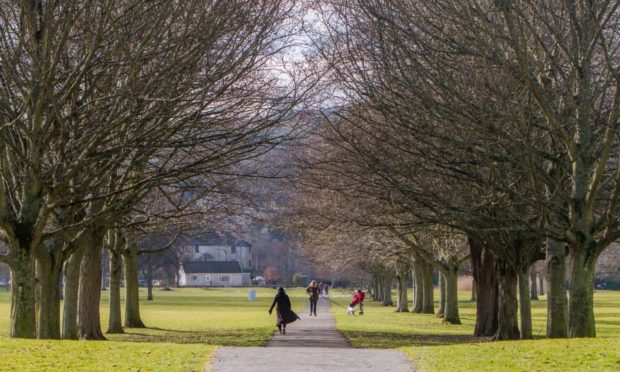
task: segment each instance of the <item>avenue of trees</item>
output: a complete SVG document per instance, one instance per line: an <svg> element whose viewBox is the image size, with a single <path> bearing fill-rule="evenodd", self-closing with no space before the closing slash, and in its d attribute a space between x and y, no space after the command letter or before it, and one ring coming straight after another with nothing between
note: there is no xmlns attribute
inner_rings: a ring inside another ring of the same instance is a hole
<svg viewBox="0 0 620 372"><path fill-rule="evenodd" d="M460 264L470 259L478 302L475 336L493 336L498 340L532 337L529 267L544 258L548 282L547 337L591 337L596 335L593 307L594 268L601 253L620 237L620 116L620 3L613 1L515 1L445 0L426 2L411 0L335 0L312 2L318 23L309 33L316 49L316 69L321 69L333 88L333 96L311 134L295 153L298 173L294 186L295 203L291 208L292 230L297 232L301 243L322 250L322 255L357 264L388 285L396 277L401 288L412 264L415 285L414 312L433 312L431 271L439 271L442 298L438 315L450 323L459 323L456 280ZM408 299L399 289L398 311L409 310L400 303ZM338 242L335 236L348 235Z"/></svg>
<svg viewBox="0 0 620 372"><path fill-rule="evenodd" d="M117 0L17 1L1 0L0 5L0 129L0 261L9 265L12 279L10 326L11 337L103 339L99 315L102 249L108 249L112 271L110 332L122 332L119 288L121 264L124 268L127 294L125 327L143 326L138 309L138 255L165 249L180 235L187 222L201 219L215 210L226 211L227 191L236 178L245 176L243 164L281 143L295 127L296 115L306 86L277 66L293 32L294 3L285 0L253 1L218 0L160 1ZM140 240L153 235L159 243L147 249L140 246Z"/></svg>
<svg viewBox="0 0 620 372"><path fill-rule="evenodd" d="M474 277L477 312L474 334L499 339L532 338L531 305L533 264L544 259L548 283L547 337L595 337L593 302L594 272L599 257L620 235L620 2L605 0L439 0L428 2L413 0L152 0L41 0L19 1L0 0L0 258L11 270L11 336L29 338L104 339L99 316L102 256L110 267L110 332L122 332L124 327L144 327L139 310L138 285L139 270L151 279L153 270L174 271L184 250L172 249L187 232L206 226L232 223L251 207L246 194L263 189L275 200L270 211L309 253L302 257L344 272L356 266L372 275L372 296L390 306L392 281L398 283L397 312L435 313L448 323L459 324L458 274L467 263ZM284 267L275 269L273 277L302 270L298 255L283 244ZM432 273L440 274L440 309L434 309ZM120 283L124 272L126 296L125 320L121 320ZM414 277L413 308L409 308L407 282ZM277 187L266 186L287 177L286 195ZM278 147L278 160L265 156Z"/></svg>

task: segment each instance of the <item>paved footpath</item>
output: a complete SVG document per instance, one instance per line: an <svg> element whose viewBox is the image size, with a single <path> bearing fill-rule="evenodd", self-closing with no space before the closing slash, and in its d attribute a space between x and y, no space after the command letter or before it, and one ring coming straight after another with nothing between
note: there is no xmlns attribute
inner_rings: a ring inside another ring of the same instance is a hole
<svg viewBox="0 0 620 372"><path fill-rule="evenodd" d="M302 318L286 327L287 335L281 335L276 331L266 347L224 347L218 348L206 369L215 372L251 372L274 371L316 372L321 371L348 372L375 371L408 372L415 371L409 359L404 353L393 350L369 349L354 349L337 329L335 320L329 311L330 303L325 299L321 297L318 308L318 316L308 317L308 308L297 314Z"/></svg>

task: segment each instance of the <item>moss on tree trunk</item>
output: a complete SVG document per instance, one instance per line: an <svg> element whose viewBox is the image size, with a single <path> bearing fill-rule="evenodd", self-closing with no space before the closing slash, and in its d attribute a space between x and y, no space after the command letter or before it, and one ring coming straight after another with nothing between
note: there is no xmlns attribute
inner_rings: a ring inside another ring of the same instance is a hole
<svg viewBox="0 0 620 372"><path fill-rule="evenodd" d="M547 323L546 336L550 338L563 338L567 337L567 314L568 310L567 303L568 302L565 283L566 268L565 264L566 258L566 251L564 245L557 241L552 239L547 239L546 246L546 266L548 281L547 304Z"/></svg>
<svg viewBox="0 0 620 372"><path fill-rule="evenodd" d="M26 250L20 246L12 257L11 268L11 304L10 327L10 335L14 338L35 338L36 334L35 307L35 286L34 263L33 257Z"/></svg>
<svg viewBox="0 0 620 372"><path fill-rule="evenodd" d="M578 249L571 250L569 289L568 316L568 337L596 337L595 325L595 321L593 309L593 287L596 261L597 257L593 254L588 253L592 250Z"/></svg>

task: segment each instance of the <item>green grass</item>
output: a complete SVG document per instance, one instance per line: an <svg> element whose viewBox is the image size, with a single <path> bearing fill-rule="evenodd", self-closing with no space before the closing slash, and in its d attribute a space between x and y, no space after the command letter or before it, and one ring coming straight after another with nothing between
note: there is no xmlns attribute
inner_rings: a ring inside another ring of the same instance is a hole
<svg viewBox="0 0 620 372"><path fill-rule="evenodd" d="M405 313L395 313L393 307L382 307L379 303L367 302L364 316L347 316L342 308L332 307L339 328L355 347L392 348L400 349L408 354L419 371L477 371L516 370L522 371L608 370L620 370L620 292L596 291L595 296L595 309L598 337L594 339L566 339L556 340L544 339L546 323L546 297L542 295L540 301L532 301L533 321L533 333L537 339L526 341L492 342L485 338L476 338L472 336L475 318L475 302L460 301L461 325L447 325L433 315ZM345 305L349 298L348 294L334 292L333 299ZM460 292L460 299L469 299L469 292Z"/></svg>
<svg viewBox="0 0 620 372"><path fill-rule="evenodd" d="M269 288L257 288L257 301L251 303L247 298L247 288L218 289L203 289L193 288L168 291L154 290L155 301L141 301L141 316L148 328L127 329L124 334L106 334L110 341L92 342L34 340L16 340L8 338L9 328L10 297L8 292L0 291L0 370L60 370L77 368L81 370L112 370L173 371L202 370L207 359L216 346L263 346L275 329L275 313L269 316L268 311L276 291ZM289 291L294 310L301 310L306 304L307 298L302 288ZM101 309L102 327L106 331L108 316L108 292L103 292ZM146 292L141 290L141 299L146 298Z"/></svg>

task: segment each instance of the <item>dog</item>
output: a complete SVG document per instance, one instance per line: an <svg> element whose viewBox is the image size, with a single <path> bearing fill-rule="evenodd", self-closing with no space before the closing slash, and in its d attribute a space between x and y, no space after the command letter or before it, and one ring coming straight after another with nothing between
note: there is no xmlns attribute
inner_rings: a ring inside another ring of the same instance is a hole
<svg viewBox="0 0 620 372"><path fill-rule="evenodd" d="M354 307L350 306L349 306L347 310L347 314L350 315L355 315L355 311L356 311Z"/></svg>

